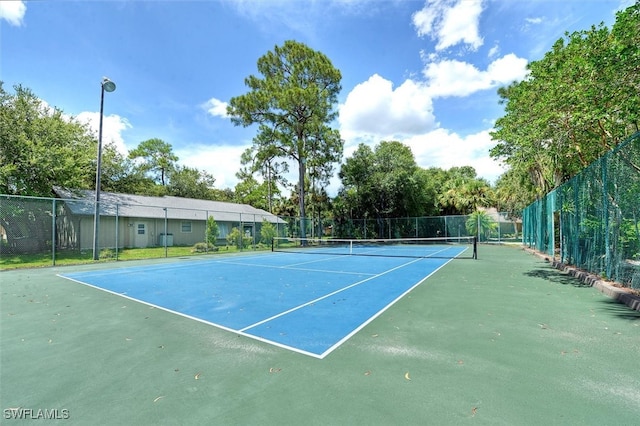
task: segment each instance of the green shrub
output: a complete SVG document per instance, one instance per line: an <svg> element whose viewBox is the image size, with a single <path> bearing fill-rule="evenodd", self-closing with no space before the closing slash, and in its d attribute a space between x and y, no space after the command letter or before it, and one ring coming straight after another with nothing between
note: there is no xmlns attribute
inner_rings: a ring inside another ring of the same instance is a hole
<svg viewBox="0 0 640 426"><path fill-rule="evenodd" d="M215 252L219 250L220 249L216 246L210 243L208 244L204 242L199 242L194 245L192 249L192 252L198 253L211 252Z"/></svg>
<svg viewBox="0 0 640 426"><path fill-rule="evenodd" d="M213 216L209 216L207 220L207 231L206 229L207 242L212 245L216 243L217 238L219 234L219 229L217 224Z"/></svg>
<svg viewBox="0 0 640 426"><path fill-rule="evenodd" d="M238 228L234 227L231 231L226 237L226 239L229 245L234 246L238 249L241 250L250 246L252 241L251 237L243 235Z"/></svg>
<svg viewBox="0 0 640 426"><path fill-rule="evenodd" d="M261 238L261 242L268 246L271 246L273 240L276 235L277 231L273 224L264 219L262 223L260 232Z"/></svg>
<svg viewBox="0 0 640 426"><path fill-rule="evenodd" d="M115 250L108 248L104 248L106 249L102 249L99 254L99 259L115 259L116 257L116 255Z"/></svg>

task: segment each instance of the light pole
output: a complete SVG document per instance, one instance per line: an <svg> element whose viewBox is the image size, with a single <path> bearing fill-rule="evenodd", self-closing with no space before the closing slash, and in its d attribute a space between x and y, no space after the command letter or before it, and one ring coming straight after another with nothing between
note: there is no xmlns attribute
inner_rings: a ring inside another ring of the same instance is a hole
<svg viewBox="0 0 640 426"><path fill-rule="evenodd" d="M99 231L99 214L100 210L99 206L100 200L101 172L102 142L103 112L104 92L113 92L116 88L116 84L104 76L101 83L101 93L100 110L98 142L97 163L96 183L95 194L94 226L93 245L93 260L99 260L99 243L98 245L99 237L98 238Z"/></svg>

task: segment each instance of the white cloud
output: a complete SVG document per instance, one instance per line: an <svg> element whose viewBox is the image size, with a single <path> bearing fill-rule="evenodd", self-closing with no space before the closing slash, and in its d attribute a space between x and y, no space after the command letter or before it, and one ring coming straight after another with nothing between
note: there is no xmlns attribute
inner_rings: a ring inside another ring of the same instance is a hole
<svg viewBox="0 0 640 426"><path fill-rule="evenodd" d="M462 136L450 130L438 128L432 102L435 97L458 96L468 96L478 91L491 89L525 78L527 61L511 53L491 62L483 72L471 64L456 60L443 60L429 64L424 71L426 80L422 82L408 79L394 90L393 83L376 74L356 86L347 96L345 103L340 106L339 122L341 135L345 141L344 158L350 157L361 142L372 147L384 140L397 140L410 146L419 166L448 169L455 166L473 166L479 176L494 182L505 170L489 156L489 151L495 144L487 130L466 136Z"/></svg>
<svg viewBox="0 0 640 426"><path fill-rule="evenodd" d="M180 158L179 163L183 165L205 171L211 174L215 179L215 186L220 189L229 188L233 189L238 181L235 175L242 167L240 162L241 154L250 146L249 144L242 146L193 144L175 150L176 155Z"/></svg>
<svg viewBox="0 0 640 426"><path fill-rule="evenodd" d="M515 54L511 53L493 61L488 67L486 73L492 87L495 87L510 84L514 81L519 81L524 79L528 73L527 67L528 61L527 59L517 57Z"/></svg>
<svg viewBox="0 0 640 426"><path fill-rule="evenodd" d="M538 17L536 18L528 18L524 19L527 20L525 21L531 24L538 24L542 23L542 18Z"/></svg>
<svg viewBox="0 0 640 426"><path fill-rule="evenodd" d="M426 2L424 8L414 13L412 17L412 21L416 29L419 36L431 35L435 31L434 24L444 5L444 1L431 0Z"/></svg>
<svg viewBox="0 0 640 426"><path fill-rule="evenodd" d="M424 8L413 14L412 19L415 28L419 36L429 36L436 41L436 51L443 50L461 43L468 45L471 49L476 50L484 43L479 34L479 20L484 4L484 0L426 0Z"/></svg>
<svg viewBox="0 0 640 426"><path fill-rule="evenodd" d="M488 87L484 74L472 64L456 60L443 60L439 62L428 64L423 71L423 73L429 83L429 91L433 97L460 96L465 96Z"/></svg>
<svg viewBox="0 0 640 426"><path fill-rule="evenodd" d="M495 144L490 135L488 129L483 131L463 137L454 132L444 129L438 129L431 132L411 137L401 141L410 147L416 158L417 165L424 168L437 167L447 170L452 167L471 166L475 168L477 175L493 182L506 170L489 156L489 151Z"/></svg>
<svg viewBox="0 0 640 426"><path fill-rule="evenodd" d="M219 100L215 98L210 98L202 107L211 115L215 117L228 118L227 111L227 103Z"/></svg>
<svg viewBox="0 0 640 426"><path fill-rule="evenodd" d="M111 115L105 115L103 118L103 128L102 139L103 145L110 144L108 143L114 144L117 150L124 155L128 155L128 151L121 133L132 127L127 119L115 114ZM82 112L75 117L79 122L87 124L94 135L98 139L99 129L99 122L100 116L99 112Z"/></svg>
<svg viewBox="0 0 640 426"><path fill-rule="evenodd" d="M410 147L414 155L418 166L424 168L436 167L447 170L453 167L472 166L476 171L478 177L484 178L493 184L506 170L501 164L490 157L489 152L495 145L495 141L492 141L489 129L470 135L462 136L450 130L440 128L417 135L394 139ZM345 140L344 158L350 158L360 143L370 146L372 149L383 140L373 135L363 135L352 139ZM337 193L340 183L338 178L334 178L329 188L332 194Z"/></svg>
<svg viewBox="0 0 640 426"><path fill-rule="evenodd" d="M489 51L487 56L490 58L492 58L496 56L500 53L500 48L498 44L494 45Z"/></svg>
<svg viewBox="0 0 640 426"><path fill-rule="evenodd" d="M435 127L432 103L424 85L411 80L407 80L394 90L393 83L376 74L375 74L366 81L357 85L348 95L345 102L340 108L339 120L343 137L349 138L355 135L366 134L375 134L383 136L406 135L412 135L427 131Z"/></svg>
<svg viewBox="0 0 640 426"><path fill-rule="evenodd" d="M22 26L23 20L26 10L26 4L22 1L0 1L0 19L4 19L10 24L14 26Z"/></svg>
<svg viewBox="0 0 640 426"><path fill-rule="evenodd" d="M508 54L492 62L485 71L481 71L472 64L456 60L444 60L434 63L429 63L423 71L428 83L428 92L434 97L459 96L466 96L478 91L494 88L518 80L522 80L527 74L526 66L528 61L513 54Z"/></svg>

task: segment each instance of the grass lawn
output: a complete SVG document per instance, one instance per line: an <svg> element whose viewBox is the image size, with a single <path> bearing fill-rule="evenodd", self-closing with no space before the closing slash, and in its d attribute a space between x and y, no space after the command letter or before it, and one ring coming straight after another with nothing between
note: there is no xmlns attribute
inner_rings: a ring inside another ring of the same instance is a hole
<svg viewBox="0 0 640 426"><path fill-rule="evenodd" d="M55 252L55 259L53 253L27 254L0 254L0 270L23 268L45 267L54 265L69 265L98 262L109 262L119 260L134 260L209 254L228 253L235 253L254 250L261 251L271 249L261 244L254 247L241 249L234 246L218 246L215 251L196 251L193 246L181 246L142 248L131 248L119 249L116 254L115 249L101 249L99 261L93 261L92 250L63 250Z"/></svg>

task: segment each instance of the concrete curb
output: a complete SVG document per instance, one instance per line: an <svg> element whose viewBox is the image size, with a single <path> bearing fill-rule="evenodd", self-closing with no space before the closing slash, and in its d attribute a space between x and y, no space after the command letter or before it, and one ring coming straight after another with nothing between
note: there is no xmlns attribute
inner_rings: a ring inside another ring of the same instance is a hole
<svg viewBox="0 0 640 426"><path fill-rule="evenodd" d="M525 247L523 250L539 257L550 263L555 268L583 282L584 283L597 289L604 294L625 305L634 310L640 311L640 296L635 295L623 287L614 285L610 282L604 281L598 276L568 265L562 263L556 260L551 258L547 255Z"/></svg>

